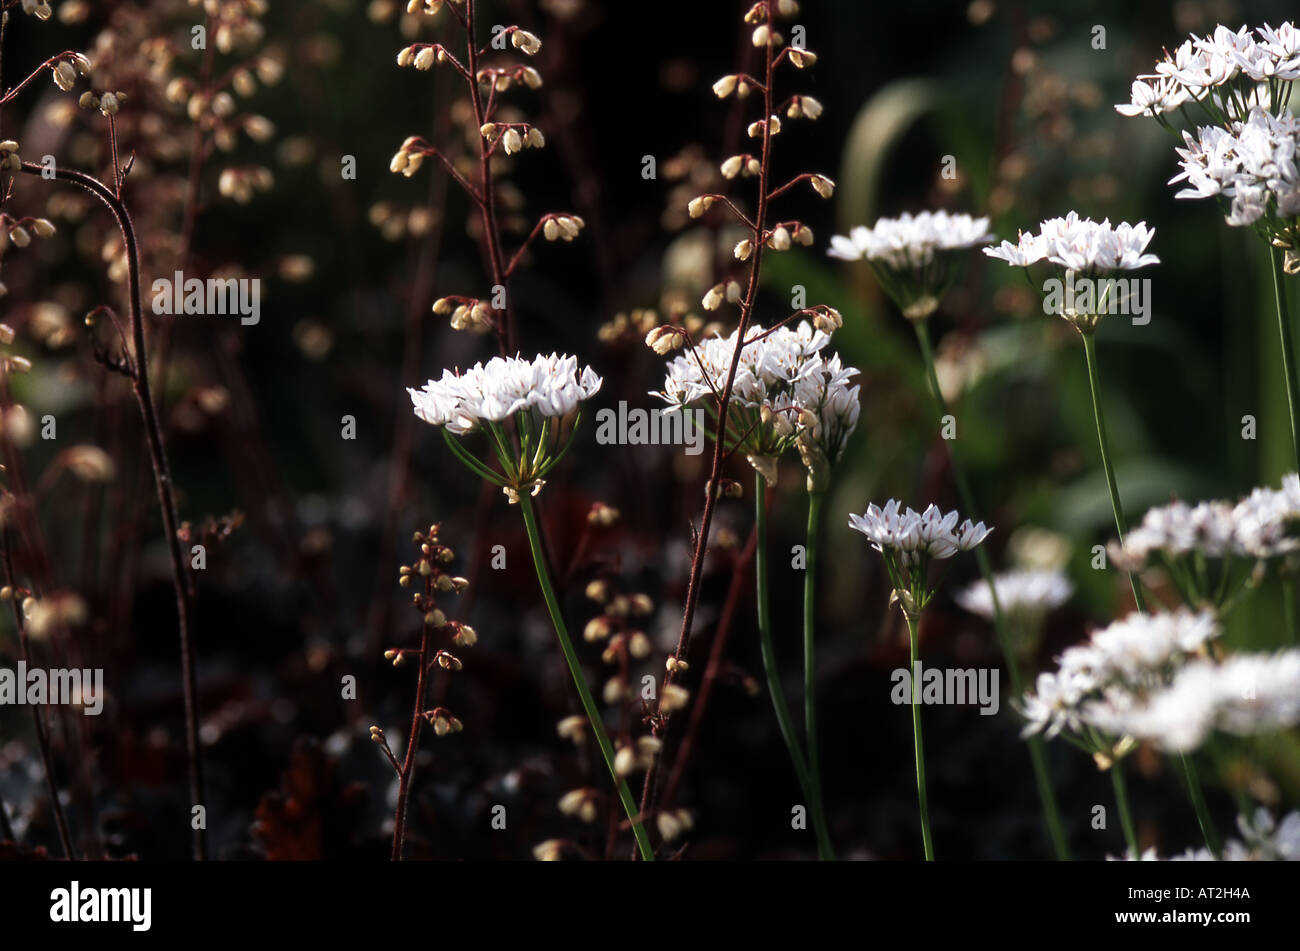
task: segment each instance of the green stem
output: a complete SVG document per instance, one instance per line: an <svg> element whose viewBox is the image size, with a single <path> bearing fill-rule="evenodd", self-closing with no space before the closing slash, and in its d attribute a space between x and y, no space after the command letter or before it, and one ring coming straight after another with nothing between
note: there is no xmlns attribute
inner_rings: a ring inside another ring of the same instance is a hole
<svg viewBox="0 0 1300 951"><path fill-rule="evenodd" d="M1084 348L1102 463L1106 479L1119 541L1122 545L1128 528L1112 465L1101 403L1094 334L1082 333ZM1135 572L1129 574L1136 607L1144 614L1147 610L1142 585Z"/></svg>
<svg viewBox="0 0 1300 951"><path fill-rule="evenodd" d="M1082 334L1103 468L1105 473L1117 530L1121 544L1128 531L1128 527L1110 459L1109 448L1100 401L1100 393L1094 335ZM1217 835L1205 803L1198 777L1184 756L1180 754L1183 770L1188 782L1189 796L1207 844L1211 851L1218 855ZM1136 606L1143 615L1148 611L1141 584L1136 574L1129 574ZM1112 771L1118 774L1118 763ZM1117 791L1123 782L1121 777Z"/></svg>
<svg viewBox="0 0 1300 951"><path fill-rule="evenodd" d="M1190 757L1183 753L1179 756L1187 782L1189 792L1203 836L1210 851L1216 859L1221 858L1221 845L1217 830L1209 815L1198 773Z"/></svg>
<svg viewBox="0 0 1300 951"><path fill-rule="evenodd" d="M1297 379L1294 350L1283 282L1283 253L1281 249L1270 248L1270 259L1279 331L1280 345L1286 388L1291 430L1297 470L1300 471L1300 383Z"/></svg>
<svg viewBox="0 0 1300 951"><path fill-rule="evenodd" d="M519 501L540 586L567 664L579 694L583 706L607 767L616 785L619 797L635 835L642 861L654 861L654 853L636 803L625 780L619 777L615 769L615 754L594 699L588 687L567 629L547 570L533 505L527 491L521 491Z"/></svg>
<svg viewBox="0 0 1300 951"><path fill-rule="evenodd" d="M1033 735L1027 741L1038 794L1056 857L1061 861L1069 861L1071 857L1057 801L1047 768L1045 744L1041 736ZM976 561L983 579L989 588L994 612L994 628L1012 684L1013 693L1018 697L1023 695L1022 679L1006 619L999 601L990 561L982 545L975 548ZM917 319L913 323L923 357L931 392L941 417L948 415L948 409L938 382L933 351L926 321ZM954 441L947 441L950 461L961 502L967 517L979 520L971 489Z"/></svg>
<svg viewBox="0 0 1300 951"><path fill-rule="evenodd" d="M1137 860L1140 855L1140 851L1131 814L1126 786L1122 773L1122 764L1119 760L1112 764L1110 771L1112 782L1130 859Z"/></svg>
<svg viewBox="0 0 1300 951"><path fill-rule="evenodd" d="M1283 577L1282 584L1284 615L1286 635L1290 644L1295 645L1297 641L1296 585L1295 578L1289 577Z"/></svg>
<svg viewBox="0 0 1300 951"><path fill-rule="evenodd" d="M819 853L823 860L834 859L830 849L829 833L825 821L825 810L821 783L815 712L815 593L818 549L820 545L820 515L825 492L810 490L808 494L808 511L803 613L804 655L804 700L808 774L815 822L820 826L818 831Z"/></svg>
<svg viewBox="0 0 1300 951"><path fill-rule="evenodd" d="M919 679L916 675L918 656L918 621L909 613L905 613L909 632L910 652L910 665L909 676L912 682L912 694L911 703L917 788L925 861L933 861L934 857L928 809L921 717L921 693Z"/></svg>
<svg viewBox="0 0 1300 951"><path fill-rule="evenodd" d="M765 496L767 483L761 473L756 472L755 495L755 513L756 550L755 554L757 613L761 651L766 680L781 734L789 752L802 792L807 801L817 839L819 857L830 857L830 846L809 778L805 760L790 716L789 709L779 678L771 626L766 542L767 536Z"/></svg>

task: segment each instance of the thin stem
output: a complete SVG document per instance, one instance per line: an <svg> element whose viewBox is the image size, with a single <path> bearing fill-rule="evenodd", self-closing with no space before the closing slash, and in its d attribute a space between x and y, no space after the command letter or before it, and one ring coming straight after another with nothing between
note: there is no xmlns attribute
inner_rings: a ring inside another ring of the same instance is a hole
<svg viewBox="0 0 1300 951"><path fill-rule="evenodd" d="M1270 259L1279 332L1279 339L1287 396L1290 424L1297 470L1300 470L1300 382L1297 378L1294 350L1283 282L1283 253L1281 249L1270 248Z"/></svg>
<svg viewBox="0 0 1300 951"><path fill-rule="evenodd" d="M762 658L766 680L781 734L790 755L802 793L807 801L814 820L814 827L818 840L819 856L823 851L822 832L819 826L814 798L803 753L789 712L789 708L779 677L771 626L768 574L766 507L765 503L767 484L762 474L755 471L756 593L756 609ZM829 851L828 841L823 848Z"/></svg>
<svg viewBox="0 0 1300 951"><path fill-rule="evenodd" d="M1110 770L1111 778L1124 835L1128 850L1130 859L1137 860L1140 855L1140 850L1132 818L1125 781L1122 774L1122 764L1119 760L1112 764Z"/></svg>
<svg viewBox="0 0 1300 951"><path fill-rule="evenodd" d="M190 786L192 806L205 806L203 767L199 743L197 682L191 634L192 603L178 531L175 498L162 432L151 391L140 289L140 261L137 237L129 212L120 198L99 180L83 172L55 167L55 180L70 181L95 195L113 213L123 237L128 267L127 291L134 356L133 388L144 424L147 444L171 566L173 587L177 604ZM193 830L193 854L196 861L207 858L206 821ZM22 172L44 178L45 166L24 161Z"/></svg>
<svg viewBox="0 0 1300 951"><path fill-rule="evenodd" d="M804 655L804 704L808 775L811 792L814 822L818 827L819 856L824 860L833 859L826 820L820 773L815 710L816 673L815 666L815 597L817 556L820 545L820 515L825 493L821 491L809 491L805 565L803 615Z"/></svg>
<svg viewBox="0 0 1300 951"><path fill-rule="evenodd" d="M1296 582L1294 577L1283 577L1282 586L1285 627L1288 643L1295 646L1297 639Z"/></svg>
<svg viewBox="0 0 1300 951"><path fill-rule="evenodd" d="M1056 857L1061 861L1069 861L1071 857L1056 797L1047 767L1045 743L1040 735L1033 735L1027 742L1040 803ZM1018 697L1023 695L1023 681L1007 621L999 599L990 561L984 546L977 546L975 550L976 561L984 581L988 586L994 613L993 622L995 631L1011 681L1014 694ZM923 357L931 393L941 419L949 413L938 382L933 349L926 320L913 320L913 324ZM957 451L955 440L945 440L959 496L967 517L978 520L979 516L965 471Z"/></svg>
<svg viewBox="0 0 1300 951"><path fill-rule="evenodd" d="M1198 773L1190 757L1184 753L1179 756L1191 798L1203 836L1209 849L1216 859L1221 858L1221 843L1216 829L1209 815Z"/></svg>
<svg viewBox="0 0 1300 951"><path fill-rule="evenodd" d="M1102 464L1107 484L1119 541L1122 546L1128 527L1120 497L1110 457L1110 453L1100 398L1100 391L1094 335L1090 333L1082 333L1084 348ZM1146 614L1147 608L1141 583L1135 573L1129 573L1130 581L1135 603L1139 611Z"/></svg>
<svg viewBox="0 0 1300 951"><path fill-rule="evenodd" d="M615 754L595 701L588 687L562 615L546 564L535 514L530 496L522 490L519 502L539 583L567 664L591 727L634 833L642 860L654 861L654 853L635 801L625 780L619 777L615 769Z"/></svg>
<svg viewBox="0 0 1300 951"><path fill-rule="evenodd" d="M1128 527L1110 460L1109 449L1101 406L1094 338L1092 334L1084 333L1083 339L1101 455L1120 544L1128 531ZM1217 855L1218 851L1217 838L1213 822L1208 813L1198 778L1184 754L1179 755L1188 784L1189 796L1208 847ZM1130 573L1130 580L1137 610L1144 614L1148 611L1141 583L1136 574ZM1112 771L1118 775L1119 767L1117 763ZM1117 786L1117 794L1122 785L1122 777Z"/></svg>
<svg viewBox="0 0 1300 951"><path fill-rule="evenodd" d="M429 665L429 626L422 625L419 665L411 726L409 732L407 750L398 773L399 779L398 797L395 811L394 832L391 857L391 861L401 861L405 841L407 810L410 790L410 783L423 724L422 714L426 689L426 676Z"/></svg>
<svg viewBox="0 0 1300 951"><path fill-rule="evenodd" d="M65 859L75 861L78 857L74 847L57 787L53 766L53 758L47 726L44 716L44 708L40 705L32 705L31 709L47 792L49 796L52 813ZM19 605L20 599L14 595L9 600L19 641L20 657L26 664L31 662L30 643L25 622ZM0 535L3 539L3 550L6 582L15 592L17 580L14 569L11 539L8 525L0 526Z"/></svg>
<svg viewBox="0 0 1300 951"><path fill-rule="evenodd" d="M922 832L925 861L934 861L934 856L928 809L921 716L921 691L919 679L916 675L918 658L918 620L909 613L905 615L909 633L910 653L909 677L912 682L912 692L911 703L916 777L919 809Z"/></svg>
<svg viewBox="0 0 1300 951"><path fill-rule="evenodd" d="M764 97L764 118L753 237L754 250L751 257L746 292L741 301L735 346L717 407L719 432L715 442L699 529L696 534L678 642L674 655L680 659L688 658L695 613L698 603L710 531L719 491L720 478L727 455L722 436L727 424L728 411L747 331L756 304L764 245L762 235L767 213L767 199L772 157L771 123L766 120L773 115L772 87L774 72L774 58L772 44L764 44L765 82L758 86ZM652 806L655 772L653 766L646 774L642 794L643 811ZM655 735L665 735L670 717L659 704L660 725ZM773 5L767 5L766 21L769 30L773 28ZM665 685L674 681L675 673L670 670L665 677Z"/></svg>

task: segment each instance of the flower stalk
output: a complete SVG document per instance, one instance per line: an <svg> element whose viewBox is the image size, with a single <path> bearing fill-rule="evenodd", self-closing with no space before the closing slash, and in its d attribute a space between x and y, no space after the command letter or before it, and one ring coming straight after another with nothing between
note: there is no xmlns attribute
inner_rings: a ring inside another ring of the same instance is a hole
<svg viewBox="0 0 1300 951"><path fill-rule="evenodd" d="M1047 769L1045 745L1039 736L1028 737L1028 746L1039 799L1057 860L1069 861L1071 856L1054 789ZM993 611L993 625L1015 694L1019 696L1023 691L1023 680L988 556L981 546L974 551L983 582L988 585ZM933 349L926 319L912 320L922 354L930 389L940 417L948 416L948 409L938 382ZM977 518L971 489L954 441L946 441L951 465L962 506Z"/></svg>
<svg viewBox="0 0 1300 951"><path fill-rule="evenodd" d="M530 496L526 493L520 493L519 503L539 584L567 665L576 687L584 710L635 837L639 853L643 861L654 861L654 853L636 802L633 798L626 780L620 777L615 767L615 754L598 708L588 686L562 614L547 568L536 516Z"/></svg>

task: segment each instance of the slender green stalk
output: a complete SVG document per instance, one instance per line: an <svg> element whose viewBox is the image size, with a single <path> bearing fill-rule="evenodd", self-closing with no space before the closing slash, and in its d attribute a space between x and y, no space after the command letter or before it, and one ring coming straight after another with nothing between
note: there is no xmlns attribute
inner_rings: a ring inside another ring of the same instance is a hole
<svg viewBox="0 0 1300 951"><path fill-rule="evenodd" d="M1112 764L1110 770L1111 778L1124 835L1130 859L1137 860L1140 855L1140 850L1131 813L1125 781L1122 772L1122 764L1119 760Z"/></svg>
<svg viewBox="0 0 1300 951"><path fill-rule="evenodd" d="M1129 532L1112 465L1101 403L1094 334L1082 333L1084 348L1102 463L1107 484L1119 541L1121 545ZM1130 581L1136 605L1141 612L1146 613L1147 608L1141 583L1135 573L1129 573Z"/></svg>
<svg viewBox="0 0 1300 951"><path fill-rule="evenodd" d="M1297 641L1296 584L1294 577L1283 577L1282 584L1284 615L1286 635L1290 644L1295 645Z"/></svg>
<svg viewBox="0 0 1300 951"><path fill-rule="evenodd" d="M1057 860L1069 861L1071 857L1057 801L1047 768L1045 743L1039 735L1033 735L1027 742L1039 798ZM1013 693L1018 697L1023 695L1023 681L994 580L991 563L982 545L975 548L976 561L983 579L989 588L994 612L994 627L1012 684ZM925 365L932 396L941 418L949 413L938 382L933 351L925 320L913 321ZM979 520L971 489L953 441L948 441L948 451L959 495L967 517Z"/></svg>
<svg viewBox="0 0 1300 951"><path fill-rule="evenodd" d="M1297 378L1294 349L1283 283L1283 253L1281 249L1270 248L1270 259L1278 323L1281 353L1287 396L1290 424L1297 470L1300 471L1300 382Z"/></svg>
<svg viewBox="0 0 1300 951"><path fill-rule="evenodd" d="M919 809L925 857L926 861L933 861L934 857L928 808L921 717L921 691L919 679L916 675L918 655L918 621L909 613L905 613L909 632L910 652L910 663L909 676L912 682L912 694L911 701L915 764Z"/></svg>
<svg viewBox="0 0 1300 951"><path fill-rule="evenodd" d="M535 514L529 494L524 490L520 495L519 501L540 586L567 664L606 765L616 785L619 797L636 839L642 860L654 861L654 853L636 803L625 780L619 777L615 769L615 754L595 701L588 687L578 658L567 630L554 589L547 570Z"/></svg>
<svg viewBox="0 0 1300 951"><path fill-rule="evenodd" d="M756 472L755 495L755 512L756 550L755 554L757 613L761 650L766 679L781 734L789 752L803 794L808 802L816 837L819 857L824 860L833 858L822 815L810 781L806 764L793 724L783 689L780 683L771 627L766 541L767 537L765 496L767 483L761 473Z"/></svg>
<svg viewBox="0 0 1300 951"><path fill-rule="evenodd" d="M825 838L829 852L829 832L824 829L825 811L820 772L815 711L815 594L818 553L820 545L820 516L825 492L811 489L808 493L808 512L803 612L804 656L804 701L808 775L811 788L812 805L815 816L820 816L825 835L819 833L819 851L821 841ZM833 858L833 854L823 854L822 858Z"/></svg>
<svg viewBox="0 0 1300 951"><path fill-rule="evenodd" d="M1110 459L1109 448L1100 401L1100 392L1094 336L1089 333L1082 334L1103 468L1105 473L1117 531L1121 543L1129 530ZM1208 847L1214 854L1219 855L1218 839L1213 822L1209 815L1197 774L1184 753L1179 756L1187 783L1189 796ZM1144 614L1148 611L1141 583L1136 575L1131 573L1130 580L1137 609ZM1118 775L1118 763L1112 771ZM1122 777L1117 786L1117 793L1122 783Z"/></svg>
<svg viewBox="0 0 1300 951"><path fill-rule="evenodd" d="M1190 757L1186 754L1180 754L1180 759L1187 782L1189 792L1203 836L1210 851L1216 859L1220 859L1222 851L1220 839L1208 811L1198 773Z"/></svg>

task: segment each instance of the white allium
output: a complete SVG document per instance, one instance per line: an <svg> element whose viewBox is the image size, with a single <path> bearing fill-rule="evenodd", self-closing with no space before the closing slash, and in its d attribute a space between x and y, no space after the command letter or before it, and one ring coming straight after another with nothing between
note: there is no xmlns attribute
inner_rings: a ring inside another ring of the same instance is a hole
<svg viewBox="0 0 1300 951"><path fill-rule="evenodd" d="M1300 861L1300 812L1290 812L1278 823L1266 809L1259 807L1252 817L1238 816L1237 823L1245 841L1233 839L1225 843L1222 852L1222 861ZM1216 857L1206 848L1190 848L1183 853L1169 857L1167 861L1214 861ZM1140 855L1140 861L1161 861L1153 846ZM1108 860L1127 860L1127 857L1107 856Z"/></svg>
<svg viewBox="0 0 1300 951"><path fill-rule="evenodd" d="M588 366L579 370L576 357L553 354L532 359L495 357L462 373L445 370L441 380L431 380L420 390L408 388L416 416L457 435L470 432L483 421L500 422L524 409L536 409L541 415L550 417L566 415L600 389L603 380Z"/></svg>
<svg viewBox="0 0 1300 951"><path fill-rule="evenodd" d="M1158 257L1145 251L1155 233L1142 221L1135 225L1125 222L1113 227L1108 219L1098 222L1080 216L1072 211L1065 216L1042 221L1038 234L1021 232L1017 244L1005 241L997 248L985 248L984 253L1014 266L1027 267L1043 260L1082 274L1097 274L1138 269L1159 262Z"/></svg>
<svg viewBox="0 0 1300 951"><path fill-rule="evenodd" d="M989 231L989 219L984 217L976 219L966 214L924 211L914 216L906 212L898 218L880 218L872 228L858 226L851 229L849 236L832 235L829 255L844 260L866 260L881 263L890 268L899 271L924 268L934 260L936 253L967 249L989 243L996 237Z"/></svg>
<svg viewBox="0 0 1300 951"><path fill-rule="evenodd" d="M872 503L863 515L849 514L850 527L866 536L874 549L896 560L901 566L908 567L924 563L924 559L947 559L961 551L972 550L993 531L982 523L973 523L968 519L958 527L959 513L955 510L945 514L933 504L919 513L909 507L900 512L901 502L891 498L882 509Z"/></svg>
<svg viewBox="0 0 1300 951"><path fill-rule="evenodd" d="M1000 607L1009 614L1040 618L1067 601L1073 593L1073 586L1061 571L1028 570L1000 573L993 578ZM962 608L991 621L995 616L991 587L981 579L956 594L955 599Z"/></svg>
<svg viewBox="0 0 1300 951"><path fill-rule="evenodd" d="M1185 182L1186 186L1175 195L1179 198L1202 198L1220 196L1229 201L1225 221L1232 226L1250 225L1271 212L1287 218L1300 214L1300 179L1296 165L1297 141L1300 136L1300 122L1289 112L1279 117L1259 106L1251 109L1246 121L1234 121L1228 127L1206 126L1198 128L1196 136L1183 131L1186 148L1176 149L1182 171L1169 182Z"/></svg>
<svg viewBox="0 0 1300 951"><path fill-rule="evenodd" d="M1150 615L1135 613L1093 633L1086 643L1067 648L1059 658L1057 671L1040 673L1033 692L1026 695L1021 708L1026 720L1024 735L1043 732L1050 738L1065 729L1078 733L1085 722L1119 735L1129 731L1113 729L1114 723L1107 713L1142 692L1158 688L1166 683L1169 671L1180 666L1221 632L1212 612L1178 611Z"/></svg>
<svg viewBox="0 0 1300 951"><path fill-rule="evenodd" d="M1300 722L1300 650L1293 649L1272 654L1236 654L1217 664L1208 660L1193 660L1179 671L1168 686L1141 698L1116 692L1089 706L1085 716L1097 726L1110 732L1151 740L1168 751L1187 752L1197 749L1214 730L1242 735L1249 735L1283 729Z"/></svg>

